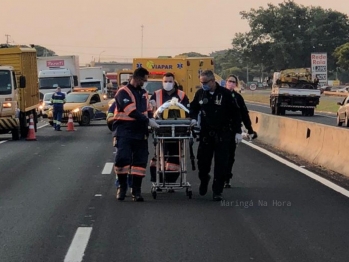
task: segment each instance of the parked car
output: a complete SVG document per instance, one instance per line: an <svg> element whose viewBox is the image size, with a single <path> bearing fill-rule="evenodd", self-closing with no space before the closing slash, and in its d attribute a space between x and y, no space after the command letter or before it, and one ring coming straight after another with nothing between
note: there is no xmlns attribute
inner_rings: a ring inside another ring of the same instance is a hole
<svg viewBox="0 0 349 262"><path fill-rule="evenodd" d="M348 96L342 101L344 102L339 102L336 104L340 105L340 106L337 112L337 124L338 126L342 126L343 122L346 127L349 127L349 96Z"/></svg>
<svg viewBox="0 0 349 262"><path fill-rule="evenodd" d="M338 88L336 92L347 93L349 92L349 86L343 86L345 87L341 86L339 89Z"/></svg>

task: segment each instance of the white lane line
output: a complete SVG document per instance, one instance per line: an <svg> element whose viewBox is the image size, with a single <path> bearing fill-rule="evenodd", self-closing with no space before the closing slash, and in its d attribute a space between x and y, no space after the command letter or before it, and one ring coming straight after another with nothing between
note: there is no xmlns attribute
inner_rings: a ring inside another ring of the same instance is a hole
<svg viewBox="0 0 349 262"><path fill-rule="evenodd" d="M103 176L104 175L107 174L111 174L111 173L113 169L114 163L110 162L107 162L104 167L102 171Z"/></svg>
<svg viewBox="0 0 349 262"><path fill-rule="evenodd" d="M325 179L314 173L296 165L274 154L267 150L255 145L250 142L245 141L241 141L245 144L267 155L281 163L313 179L341 194L347 197L349 197L349 191L341 187L330 181Z"/></svg>
<svg viewBox="0 0 349 262"><path fill-rule="evenodd" d="M44 125L36 128L39 129L40 129L44 127L50 125L47 123ZM8 140L3 140L5 141L0 141L0 144L10 141Z"/></svg>
<svg viewBox="0 0 349 262"><path fill-rule="evenodd" d="M83 258L84 254L86 248L92 231L92 227L79 227L76 232L73 239L71 244L65 257L64 262L81 262Z"/></svg>

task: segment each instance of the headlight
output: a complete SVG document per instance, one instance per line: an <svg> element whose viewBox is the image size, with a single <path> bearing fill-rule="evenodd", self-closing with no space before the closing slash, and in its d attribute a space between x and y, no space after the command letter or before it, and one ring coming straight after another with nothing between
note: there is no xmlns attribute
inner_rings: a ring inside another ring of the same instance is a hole
<svg viewBox="0 0 349 262"><path fill-rule="evenodd" d="M5 103L3 103L2 106L4 108L11 108L12 106L13 105L9 102Z"/></svg>
<svg viewBox="0 0 349 262"><path fill-rule="evenodd" d="M40 105L39 108L41 110L45 107L42 105Z"/></svg>
<svg viewBox="0 0 349 262"><path fill-rule="evenodd" d="M74 113L76 113L80 111L80 108L77 108L71 111Z"/></svg>
<svg viewBox="0 0 349 262"><path fill-rule="evenodd" d="M107 99L107 95L104 94L103 97L105 99Z"/></svg>

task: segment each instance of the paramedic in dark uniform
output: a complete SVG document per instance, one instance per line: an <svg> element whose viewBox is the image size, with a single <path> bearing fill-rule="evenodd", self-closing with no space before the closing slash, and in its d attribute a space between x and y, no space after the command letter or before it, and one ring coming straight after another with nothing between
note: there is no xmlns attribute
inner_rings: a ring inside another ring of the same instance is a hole
<svg viewBox="0 0 349 262"><path fill-rule="evenodd" d="M176 84L174 74L169 72L163 75L162 84L163 88L154 92L150 99L150 103L152 104L153 108L153 112L166 102L173 98L177 98L179 103L183 104L187 109L189 106L189 100L187 96L183 91L179 90ZM175 183L179 176L180 172L179 157L168 157L165 161L166 163L165 170L170 171L178 171L178 173L171 173L165 174L166 182L171 183ZM164 149L166 155L179 155L178 149L179 147L178 140L172 141L167 139L165 144ZM152 157L150 164L151 182L156 182L156 159Z"/></svg>
<svg viewBox="0 0 349 262"><path fill-rule="evenodd" d="M53 106L53 126L56 131L61 131L60 126L61 128L61 122L64 109L63 108L65 102L66 102L65 98L65 94L61 92L61 88L56 84L53 86L56 87L56 92L52 95L51 102Z"/></svg>
<svg viewBox="0 0 349 262"><path fill-rule="evenodd" d="M119 89L115 97L116 103L114 118L116 125L116 141L115 172L118 178L119 185L116 196L118 200L124 200L126 195L127 187L127 176L129 173L132 177L132 197L134 201L145 201L141 195L141 190L142 180L146 173L146 169L148 158L148 125L154 128L159 127L153 118L147 92L142 87L147 80L149 73L145 68L137 68L134 72L131 82L126 86Z"/></svg>
<svg viewBox="0 0 349 262"><path fill-rule="evenodd" d="M248 132L249 138L253 139L257 138L257 133L253 130L251 121L249 116L249 112L246 106L245 102L243 98L235 89L238 85L238 80L237 76L233 75L229 75L226 81L226 88L230 91L233 98L236 104L240 111L241 118L244 125ZM227 175L225 179L224 188L229 188L231 187L230 180L232 179L233 175L232 170L235 159L236 144L234 140L232 140L230 144L229 150L230 150L229 154L228 169ZM233 136L235 135L234 133Z"/></svg>
<svg viewBox="0 0 349 262"><path fill-rule="evenodd" d="M190 104L190 109L191 125L196 126L198 114L201 113L201 128L199 138L199 143L197 156L199 176L201 182L199 190L200 195L206 195L210 177L211 162L214 155L214 178L212 188L214 201L218 201L222 200L222 193L224 185L225 174L227 173L228 167L229 148L232 132L236 134L234 139L236 143L242 142L241 119L239 111L234 102L230 92L225 88L216 83L214 73L210 70L205 70L200 75L200 81L203 87L197 91L193 100Z"/></svg>

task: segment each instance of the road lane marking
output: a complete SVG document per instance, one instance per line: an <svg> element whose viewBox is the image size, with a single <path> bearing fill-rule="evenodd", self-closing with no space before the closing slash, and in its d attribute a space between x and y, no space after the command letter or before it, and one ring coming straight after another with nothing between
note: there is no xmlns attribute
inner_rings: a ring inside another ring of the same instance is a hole
<svg viewBox="0 0 349 262"><path fill-rule="evenodd" d="M111 174L111 173L113 169L114 163L110 162L107 162L104 167L102 171L103 176L104 175L107 174Z"/></svg>
<svg viewBox="0 0 349 262"><path fill-rule="evenodd" d="M73 239L71 244L65 257L64 262L81 262L83 258L85 250L87 246L92 231L92 227L79 227L76 232Z"/></svg>
<svg viewBox="0 0 349 262"><path fill-rule="evenodd" d="M296 165L290 162L285 159L280 157L273 153L250 142L246 141L241 141L245 144L265 154L279 162L311 178L330 188L339 193L347 197L349 197L349 191L324 178L310 171Z"/></svg>
<svg viewBox="0 0 349 262"><path fill-rule="evenodd" d="M50 125L47 123L44 125L36 128L39 129L40 129L44 127ZM5 141L0 141L0 144L10 141L8 140L3 140Z"/></svg>

